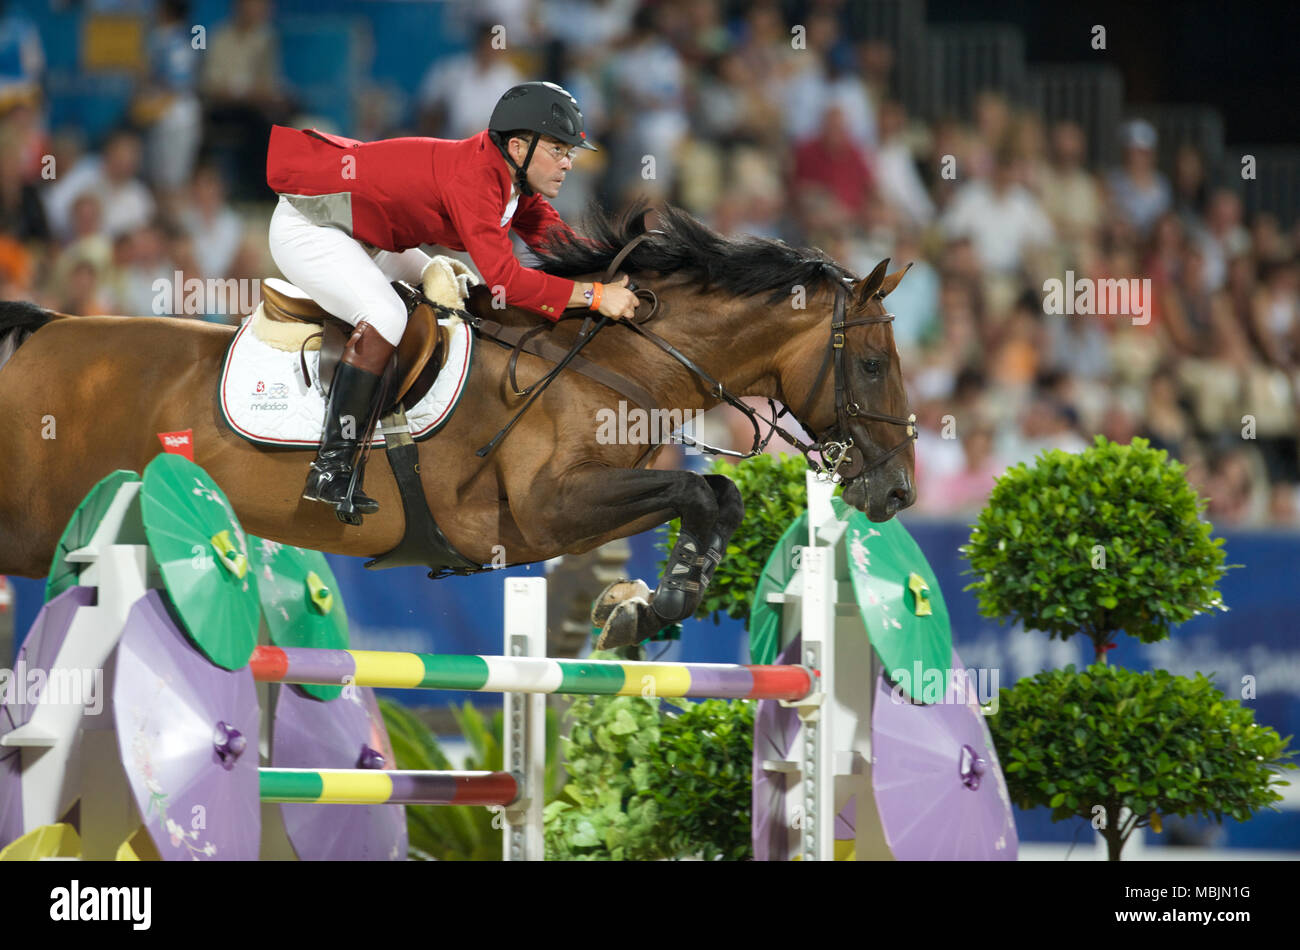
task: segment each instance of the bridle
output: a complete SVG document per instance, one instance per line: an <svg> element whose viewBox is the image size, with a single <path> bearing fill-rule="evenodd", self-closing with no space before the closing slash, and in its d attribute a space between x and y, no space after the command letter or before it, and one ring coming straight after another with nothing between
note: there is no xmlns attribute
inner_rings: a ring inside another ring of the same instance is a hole
<svg viewBox="0 0 1300 950"><path fill-rule="evenodd" d="M823 456L819 472L836 482L847 481L869 473L896 455L917 438L915 413L905 418L864 410L854 397L849 378L844 366L845 330L856 326L892 323L896 316L891 313L845 320L847 291L842 283L837 283L830 343L810 393L796 419L805 418L824 381L829 363L833 362L834 375L836 422L821 435L815 435L815 447ZM849 430L849 418L865 419L903 426L905 430L905 438L866 464L862 450L855 445ZM812 466L817 467L805 449L799 446ZM878 292L874 299L883 299Z"/></svg>
<svg viewBox="0 0 1300 950"><path fill-rule="evenodd" d="M710 394L744 414L754 429L754 441L748 453L718 448L681 435L680 442L706 453L745 459L761 454L776 433L797 448L820 477L836 482L847 482L870 473L896 455L917 438L914 413L906 419L864 410L854 397L844 364L845 330L856 326L890 323L896 318L892 313L846 320L847 291L843 279L835 283L836 296L830 331L829 346L802 411L793 414L785 405L777 413L775 400L768 398L770 418L764 418L678 349L643 326L658 308L657 300L651 290L633 287L635 293L652 303L645 319L620 323L656 345L708 385ZM822 387L827 373L833 366L836 420L821 436L814 432L814 441L809 443L790 432L780 424L781 417L788 414L797 421L803 419ZM906 427L906 437L867 464L862 450L855 445L849 429L850 418L868 419ZM615 261L619 263L639 240L659 232L649 231L625 247ZM830 262L821 262L824 269L832 273ZM766 436L762 434L760 423L769 427Z"/></svg>
<svg viewBox="0 0 1300 950"><path fill-rule="evenodd" d="M777 412L775 400L767 398L770 419L763 417L676 347L645 326L658 311L658 299L651 289L638 287L629 279L628 287L649 305L645 317L617 322L657 346L707 385L711 395L744 414L754 429L754 440L748 453L713 447L684 435L678 441L705 453L744 459L762 454L776 433L800 451L818 476L834 482L848 482L869 474L917 439L914 414L904 418L864 410L855 398L844 364L845 331L851 327L890 323L896 318L892 313L846 320L847 278L836 274L830 262L820 261L822 268L835 279L835 300L828 348L808 397L800 413L792 413L785 405ZM476 453L483 458L502 440L535 399L595 335L613 320L585 314L580 332L566 357L540 380L516 394L530 398L498 435ZM805 417L833 366L836 421L821 434L814 433L814 442L806 442L780 424L781 417L788 414L797 421ZM864 453L854 442L849 427L849 419L867 419L905 427L905 438L866 464ZM641 241L664 232L650 229L635 237L623 247L607 268L605 279L611 281L624 260ZM651 446L636 464L640 464L657 446ZM547 329L543 324L529 334ZM764 436L760 423L769 427ZM575 314L560 319L573 319L581 315ZM517 356L522 340L515 347Z"/></svg>

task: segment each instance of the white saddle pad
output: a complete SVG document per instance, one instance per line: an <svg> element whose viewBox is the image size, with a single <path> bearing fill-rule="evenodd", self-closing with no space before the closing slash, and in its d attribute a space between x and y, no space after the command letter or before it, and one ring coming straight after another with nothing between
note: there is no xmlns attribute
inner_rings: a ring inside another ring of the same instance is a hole
<svg viewBox="0 0 1300 950"><path fill-rule="evenodd" d="M219 389L219 404L223 416L234 432L255 443L282 446L316 447L320 441L326 405L324 396L318 389L317 373L320 350L306 350L306 359L312 385L304 385L298 352L276 349L254 336L251 318L239 328L226 354ZM406 408L413 440L428 438L450 419L469 377L474 337L463 320L439 321L443 325L453 324L446 360L433 386L415 406ZM377 425L371 444L383 444L382 427Z"/></svg>

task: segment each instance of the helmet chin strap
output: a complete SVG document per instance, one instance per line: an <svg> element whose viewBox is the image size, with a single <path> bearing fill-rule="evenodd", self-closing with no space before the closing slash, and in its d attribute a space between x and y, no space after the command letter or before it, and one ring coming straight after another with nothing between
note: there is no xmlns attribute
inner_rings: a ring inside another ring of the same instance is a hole
<svg viewBox="0 0 1300 950"><path fill-rule="evenodd" d="M495 143L510 167L515 171L515 183L522 196L529 196L534 193L526 178L526 171L541 137L539 133L534 132L522 165L516 164L506 148L506 142L499 140L495 132L492 137Z"/></svg>

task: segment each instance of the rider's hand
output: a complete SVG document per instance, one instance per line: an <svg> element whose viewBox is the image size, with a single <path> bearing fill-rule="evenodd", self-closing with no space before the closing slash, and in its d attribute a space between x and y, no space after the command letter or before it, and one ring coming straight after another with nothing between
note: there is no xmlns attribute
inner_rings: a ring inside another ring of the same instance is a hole
<svg viewBox="0 0 1300 950"><path fill-rule="evenodd" d="M632 291L628 289L628 275L624 274L618 282L604 283L599 311L601 315L615 319L630 319L634 317L639 300Z"/></svg>

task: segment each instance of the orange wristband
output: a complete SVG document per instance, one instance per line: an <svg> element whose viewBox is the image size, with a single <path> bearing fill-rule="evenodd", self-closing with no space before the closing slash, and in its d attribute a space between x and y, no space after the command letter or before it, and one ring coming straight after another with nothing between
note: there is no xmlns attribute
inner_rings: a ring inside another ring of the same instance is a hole
<svg viewBox="0 0 1300 950"><path fill-rule="evenodd" d="M588 309L598 310L602 299L603 289L603 284L599 282L593 282L592 299Z"/></svg>

